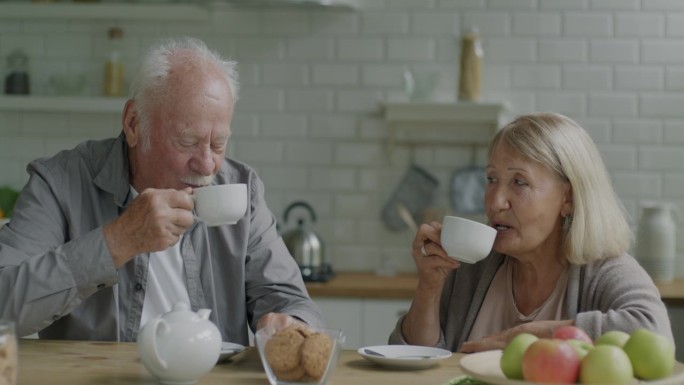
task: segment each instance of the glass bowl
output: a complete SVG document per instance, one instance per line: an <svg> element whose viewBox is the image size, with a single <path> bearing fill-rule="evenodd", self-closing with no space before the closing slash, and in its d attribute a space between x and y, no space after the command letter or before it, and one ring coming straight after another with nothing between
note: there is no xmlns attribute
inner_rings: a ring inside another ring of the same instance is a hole
<svg viewBox="0 0 684 385"><path fill-rule="evenodd" d="M341 349L345 339L340 329L318 329L308 328L314 333L323 333L330 337L332 343L328 361L325 366L325 370L320 379L310 379L308 375L302 381L286 381L282 379L278 379L266 356L265 349L267 343L274 334L279 331L271 327L266 327L257 331L255 335L255 339L262 364L271 385L293 385L297 384L318 385L323 385L327 383L332 372L337 363Z"/></svg>

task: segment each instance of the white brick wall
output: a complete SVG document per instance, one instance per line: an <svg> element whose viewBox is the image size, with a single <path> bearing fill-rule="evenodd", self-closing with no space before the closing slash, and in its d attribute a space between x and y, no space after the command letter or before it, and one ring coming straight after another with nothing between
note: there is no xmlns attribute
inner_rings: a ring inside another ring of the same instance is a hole
<svg viewBox="0 0 684 385"><path fill-rule="evenodd" d="M448 206L449 181L454 170L470 165L472 148L437 146L395 147L390 154L384 144L387 133L379 111L382 100L403 95L402 74L405 68L437 70L441 75L439 95L453 95L459 63L459 37L463 30L478 26L485 50L484 99L507 102L506 118L532 111L548 110L564 113L580 122L599 145L619 195L636 221L641 200L668 200L684 206L684 2L675 0L360 0L357 11L303 9L220 8L208 22L164 22L20 21L4 20L0 25L0 70L4 70L5 58L13 48L22 46L30 56L34 92L49 94L49 77L56 72L83 71L89 76L91 94L100 94L106 31L113 24L124 28L124 53L129 72L143 49L159 36L190 34L206 40L213 48L238 61L243 87L234 122L229 154L255 166L266 184L269 205L280 218L286 205L297 199L312 203L320 218L316 226L337 269L375 269L384 255L401 270L414 269L408 250L412 234L407 231L391 233L380 222L380 210L412 160L425 166L441 180L436 203ZM33 158L52 154L86 139L116 135L121 128L118 114L5 113L0 111L0 183L21 187L26 179L25 164ZM684 237L678 243L684 262ZM478 163L483 163L482 149L478 149ZM684 216L679 216L680 227L684 229Z"/></svg>

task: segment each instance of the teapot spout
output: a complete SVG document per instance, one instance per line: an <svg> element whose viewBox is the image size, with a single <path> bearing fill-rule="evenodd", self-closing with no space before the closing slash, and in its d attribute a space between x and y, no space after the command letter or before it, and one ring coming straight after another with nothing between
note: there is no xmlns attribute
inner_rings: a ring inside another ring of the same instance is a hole
<svg viewBox="0 0 684 385"><path fill-rule="evenodd" d="M197 312L198 315L200 319L207 320L208 320L211 310L209 309L199 309Z"/></svg>

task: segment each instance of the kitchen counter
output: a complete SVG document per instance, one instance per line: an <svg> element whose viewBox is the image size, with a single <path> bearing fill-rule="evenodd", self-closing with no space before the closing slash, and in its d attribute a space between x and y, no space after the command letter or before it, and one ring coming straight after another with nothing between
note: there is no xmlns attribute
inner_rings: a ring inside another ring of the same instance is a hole
<svg viewBox="0 0 684 385"><path fill-rule="evenodd" d="M411 299L418 282L417 274L399 274L395 276L379 276L372 273L356 272L337 272L333 278L325 283L306 282L306 287L312 297L342 297L388 299ZM679 278L669 283L657 283L656 285L660 291L663 301L669 306L684 306L684 279Z"/></svg>
<svg viewBox="0 0 684 385"><path fill-rule="evenodd" d="M389 299L412 299L414 291L418 282L417 274L399 274L395 276L380 276L373 273L355 272L336 272L333 278L324 283L314 282L307 282L306 286L309 293L312 297L341 297L364 298Z"/></svg>

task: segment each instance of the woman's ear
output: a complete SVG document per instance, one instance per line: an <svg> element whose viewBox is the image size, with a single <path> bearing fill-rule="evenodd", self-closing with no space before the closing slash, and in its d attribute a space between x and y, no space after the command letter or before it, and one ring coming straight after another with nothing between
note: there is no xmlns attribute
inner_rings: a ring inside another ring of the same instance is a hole
<svg viewBox="0 0 684 385"><path fill-rule="evenodd" d="M573 190L571 185L568 182L566 185L563 204L561 208L561 217L573 216L572 215L574 211L573 198Z"/></svg>
<svg viewBox="0 0 684 385"><path fill-rule="evenodd" d="M139 118L137 113L137 109L133 100L128 100L125 105L122 120L123 128L126 139L128 146L132 148L136 146L140 141L139 122Z"/></svg>

